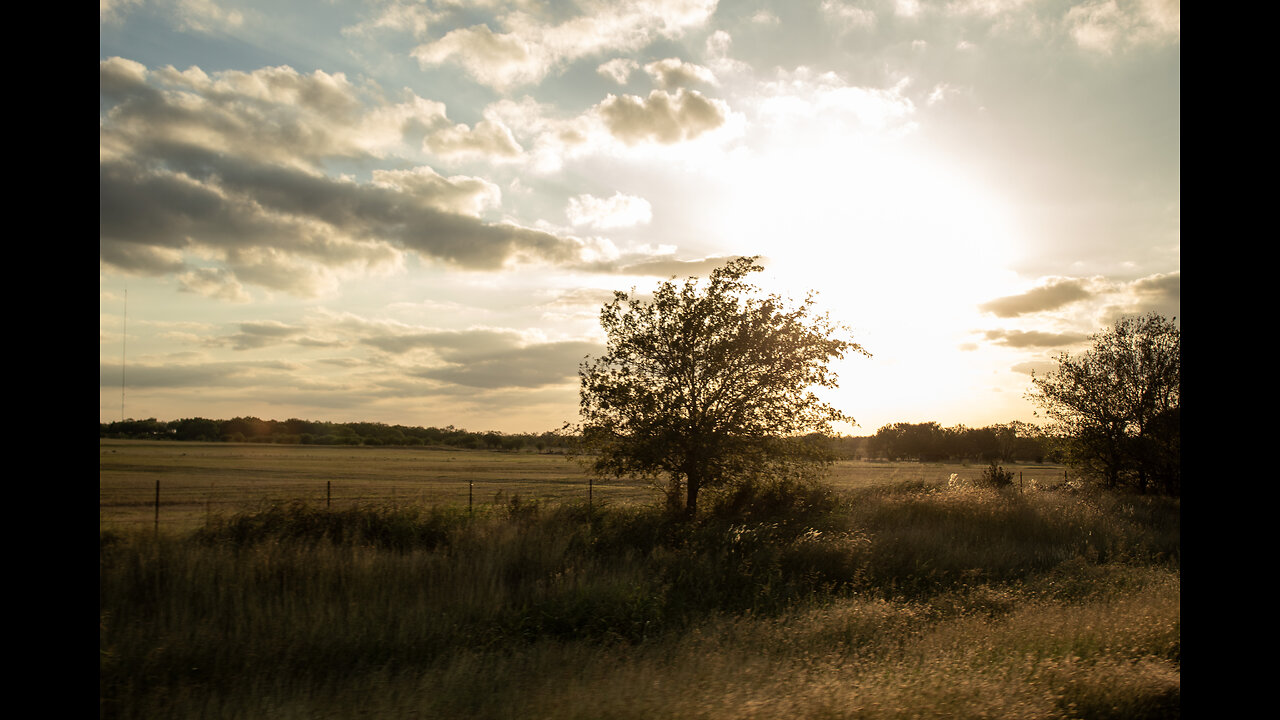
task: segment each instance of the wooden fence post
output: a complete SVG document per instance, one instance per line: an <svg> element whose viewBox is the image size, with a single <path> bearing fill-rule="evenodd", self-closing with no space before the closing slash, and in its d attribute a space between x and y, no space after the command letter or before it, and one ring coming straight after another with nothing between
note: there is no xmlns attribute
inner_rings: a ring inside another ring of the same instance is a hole
<svg viewBox="0 0 1280 720"><path fill-rule="evenodd" d="M155 507L154 524L155 532L158 536L160 507L160 482L157 478L155 489Z"/></svg>

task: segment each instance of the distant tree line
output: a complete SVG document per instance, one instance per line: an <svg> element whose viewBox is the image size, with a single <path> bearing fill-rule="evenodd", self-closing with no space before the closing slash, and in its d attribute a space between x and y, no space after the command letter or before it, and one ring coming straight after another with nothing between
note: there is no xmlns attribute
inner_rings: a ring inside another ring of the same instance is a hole
<svg viewBox="0 0 1280 720"><path fill-rule="evenodd" d="M166 421L149 418L100 423L100 438L319 445L430 446L521 452L565 452L578 443L576 437L555 431L510 434L493 431L470 431L453 427L422 427L366 422L341 423L290 419L282 421L245 417L219 420L197 417ZM1017 421L980 428L955 427L944 428L936 422L888 424L871 436L834 436L814 433L807 439L825 448L831 456L842 459L875 459L924 461L1035 462L1058 459L1054 441L1037 426Z"/></svg>
<svg viewBox="0 0 1280 720"><path fill-rule="evenodd" d="M474 432L449 426L444 428L395 425L371 422L338 423L292 419L281 421L246 417L218 420L197 417L168 421L130 419L100 424L100 438L224 442L237 442L320 445L409 446L443 446L467 449L543 452L564 452L570 440L556 432L508 434L495 431Z"/></svg>
<svg viewBox="0 0 1280 720"><path fill-rule="evenodd" d="M835 456L847 459L879 459L897 461L943 462L1057 462L1063 459L1060 440L1049 435L1040 427L1026 422L1015 421L972 429L963 425L944 427L937 422L910 423L902 422L883 425L873 436L827 438L827 446Z"/></svg>

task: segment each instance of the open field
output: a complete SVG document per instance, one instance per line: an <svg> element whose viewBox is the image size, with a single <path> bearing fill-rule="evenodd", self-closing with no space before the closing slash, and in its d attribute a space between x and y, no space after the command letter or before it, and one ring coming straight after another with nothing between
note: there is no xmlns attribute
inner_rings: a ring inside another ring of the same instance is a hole
<svg viewBox="0 0 1280 720"><path fill-rule="evenodd" d="M1160 719L1180 716L1180 514L1178 500L1064 488L988 489L967 482L911 481L905 466L892 482L871 482L845 467L843 492L797 487L709 505L696 521L680 520L642 501L588 509L584 503L489 503L473 515L463 508L363 501L342 508L283 503L157 535L145 525L117 524L100 530L100 716L106 718L456 718L702 719L787 718L882 720L914 718ZM520 458L533 467L558 467L540 459Z"/></svg>
<svg viewBox="0 0 1280 720"><path fill-rule="evenodd" d="M187 529L204 524L208 517L249 511L295 500L341 508L373 504L413 504L427 506L467 506L470 492L477 507L510 502L512 497L543 502L586 501L588 478L579 465L561 455L405 447L369 447L100 440L100 526L124 527L155 523L156 480L160 481L160 525L166 529ZM840 491L907 482L941 483L953 473L972 480L984 470L978 465L841 461L833 466L826 481ZM607 504L656 503L658 493L643 481L596 480L592 492L595 501ZM1042 484L1061 482L1064 470L1057 465L1009 466Z"/></svg>

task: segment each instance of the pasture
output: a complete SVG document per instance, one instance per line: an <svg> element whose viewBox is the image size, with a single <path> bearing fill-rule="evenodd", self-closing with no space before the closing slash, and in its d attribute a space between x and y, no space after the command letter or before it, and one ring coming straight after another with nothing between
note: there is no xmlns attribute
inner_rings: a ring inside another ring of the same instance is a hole
<svg viewBox="0 0 1280 720"><path fill-rule="evenodd" d="M167 530L185 530L204 524L209 517L248 512L291 501L341 508L371 505L468 506L469 499L477 507L509 503L514 498L552 504L587 501L588 477L578 463L562 455L411 447L375 447L100 440L100 525L106 529L154 524L157 479L160 483L160 526ZM880 485L945 482L953 473L970 480L980 476L984 466L952 463L896 463L853 460L836 462L825 480L837 490L853 490ZM640 480L595 479L591 490L594 502L608 505L658 502L659 493L652 485ZM1042 484L1061 482L1065 469L1056 465L1013 465L1008 468Z"/></svg>
<svg viewBox="0 0 1280 720"><path fill-rule="evenodd" d="M980 466L844 462L834 467L827 487L798 486L710 503L695 521L679 520L657 506L657 493L642 483L604 482L588 508L584 473L562 456L417 449L124 442L100 442L100 718L589 718L626 720L780 718L891 720L913 718L1160 719L1180 716L1180 508L1178 499L1116 494L1062 485L1060 467L1019 466L1026 487L983 488ZM161 533L151 532L156 478L162 484ZM467 486L475 481L476 513L466 512ZM333 504L325 508L325 484L332 482Z"/></svg>

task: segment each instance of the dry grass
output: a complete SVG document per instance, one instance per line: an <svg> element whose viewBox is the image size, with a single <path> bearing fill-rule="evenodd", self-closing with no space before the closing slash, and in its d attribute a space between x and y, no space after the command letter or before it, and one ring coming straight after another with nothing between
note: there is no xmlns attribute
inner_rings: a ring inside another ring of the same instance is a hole
<svg viewBox="0 0 1280 720"><path fill-rule="evenodd" d="M161 481L160 524L166 530L190 530L204 524L209 517L254 511L296 499L320 505L330 500L335 508L383 504L466 505L470 497L477 506L503 504L513 497L555 503L587 500L587 478L580 465L561 455L407 447L328 446L100 440L100 525L105 528L150 527L155 521L156 481ZM952 473L971 480L981 476L982 466L944 463L899 463L844 461L832 465L826 481L840 491L907 484L934 485L947 480ZM595 480L592 492L595 501L604 504L654 503L659 497L647 482L625 480ZM1056 485L1064 475L1061 465L1011 466L1025 473L1026 480Z"/></svg>
<svg viewBox="0 0 1280 720"><path fill-rule="evenodd" d="M907 479L896 484L870 483L845 495L717 515L714 503L698 523L682 524L642 506L617 505L590 513L581 505L492 504L473 516L463 509L371 506L335 510L292 504L216 522L196 533L103 532L101 547L101 672L103 717L813 718L1177 718L1180 698L1180 549L1178 501L1055 491L1005 492Z"/></svg>

